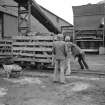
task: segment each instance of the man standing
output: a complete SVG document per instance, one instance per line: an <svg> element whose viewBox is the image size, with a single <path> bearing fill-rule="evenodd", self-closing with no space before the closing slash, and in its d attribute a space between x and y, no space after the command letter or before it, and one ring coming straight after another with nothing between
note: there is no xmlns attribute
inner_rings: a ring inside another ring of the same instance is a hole
<svg viewBox="0 0 105 105"><path fill-rule="evenodd" d="M54 62L55 61L54 75L53 79L55 79L52 81L56 82L65 83L65 78L64 74L65 66L65 62L67 54L65 42L63 40L63 35L62 34L58 34L57 37L57 41L54 42L53 47L54 60L55 58Z"/></svg>
<svg viewBox="0 0 105 105"><path fill-rule="evenodd" d="M70 62L71 56L71 50L72 42L70 42L70 36L66 36L65 39L67 52L66 63L66 69L65 73L66 75L70 75L71 73L71 66Z"/></svg>

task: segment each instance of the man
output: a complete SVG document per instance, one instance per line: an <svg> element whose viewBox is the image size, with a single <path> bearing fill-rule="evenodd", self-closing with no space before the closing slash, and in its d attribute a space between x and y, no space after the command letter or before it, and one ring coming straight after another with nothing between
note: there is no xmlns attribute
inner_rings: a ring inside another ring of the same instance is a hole
<svg viewBox="0 0 105 105"><path fill-rule="evenodd" d="M78 58L78 62L80 65L81 69L87 69L88 71L89 68L85 60L85 54L83 50L82 52L82 49L78 46L76 44L72 44L71 48L72 56L73 54L74 58Z"/></svg>
<svg viewBox="0 0 105 105"><path fill-rule="evenodd" d="M58 34L57 37L57 41L54 42L53 47L54 62L55 63L54 74L54 78L53 76L54 82L66 83L65 82L65 78L64 74L65 66L65 62L67 54L66 49L65 42L63 40L63 35L62 34Z"/></svg>
<svg viewBox="0 0 105 105"><path fill-rule="evenodd" d="M67 52L66 63L66 70L65 74L68 75L72 74L71 73L71 67L70 63L71 53L71 49L72 43L70 41L70 36L66 36L65 39Z"/></svg>

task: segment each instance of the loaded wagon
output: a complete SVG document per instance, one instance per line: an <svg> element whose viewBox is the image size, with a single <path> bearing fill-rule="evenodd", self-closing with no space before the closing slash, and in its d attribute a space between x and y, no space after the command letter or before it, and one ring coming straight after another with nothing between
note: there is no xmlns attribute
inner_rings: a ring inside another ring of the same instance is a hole
<svg viewBox="0 0 105 105"><path fill-rule="evenodd" d="M52 55L52 51L54 38L54 34L50 33L38 33L34 35L22 36L13 36L12 48L13 60L14 62L21 63L21 65L28 66L32 65L36 67L41 69L41 68L45 67L43 68L50 68L48 67L52 68L52 58L53 60Z"/></svg>

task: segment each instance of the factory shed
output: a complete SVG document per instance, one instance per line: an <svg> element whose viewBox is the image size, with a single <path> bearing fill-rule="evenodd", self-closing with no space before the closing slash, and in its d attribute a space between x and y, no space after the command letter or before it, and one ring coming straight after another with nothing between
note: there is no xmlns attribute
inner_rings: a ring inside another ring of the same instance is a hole
<svg viewBox="0 0 105 105"><path fill-rule="evenodd" d="M79 46L86 51L97 52L99 51L99 47L102 46L103 46L104 42L104 31L102 26L104 19L105 11L104 13L105 7L104 9L104 4L89 4L85 5L79 6L74 6L72 7L73 9L74 22L75 38L76 41Z"/></svg>

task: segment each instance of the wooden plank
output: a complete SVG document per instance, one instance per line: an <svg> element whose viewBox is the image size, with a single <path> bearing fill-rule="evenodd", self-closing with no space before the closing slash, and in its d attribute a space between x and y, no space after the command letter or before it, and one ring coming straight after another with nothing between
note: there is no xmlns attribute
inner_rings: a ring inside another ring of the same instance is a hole
<svg viewBox="0 0 105 105"><path fill-rule="evenodd" d="M0 42L0 45L12 45L12 43L10 43Z"/></svg>
<svg viewBox="0 0 105 105"><path fill-rule="evenodd" d="M3 58L11 57L11 55L0 55L0 59ZM1 60L0 61L1 61Z"/></svg>
<svg viewBox="0 0 105 105"><path fill-rule="evenodd" d="M29 41L36 40L53 40L53 36L14 36L13 39L14 41L18 40L22 40L20 41L25 40L31 40Z"/></svg>
<svg viewBox="0 0 105 105"><path fill-rule="evenodd" d="M81 49L85 52L98 52L100 50L98 49Z"/></svg>
<svg viewBox="0 0 105 105"><path fill-rule="evenodd" d="M26 51L52 51L52 48L38 47L40 48L33 48L21 47L13 47L12 51L13 50L17 50Z"/></svg>
<svg viewBox="0 0 105 105"><path fill-rule="evenodd" d="M14 56L13 60L16 61L36 61L34 59L30 58L26 59L28 58L15 58Z"/></svg>
<svg viewBox="0 0 105 105"><path fill-rule="evenodd" d="M92 39L94 40L90 39L85 40L87 39L79 39L81 40L77 40L75 41L82 42L80 41L85 42L85 41L88 42L92 41L93 42L98 41L102 41L104 40Z"/></svg>
<svg viewBox="0 0 105 105"><path fill-rule="evenodd" d="M0 46L12 46L12 44L7 44L3 43L5 44L0 43Z"/></svg>
<svg viewBox="0 0 105 105"><path fill-rule="evenodd" d="M51 58L53 56L51 55L45 54L47 55L43 54L35 54L35 57L46 58Z"/></svg>
<svg viewBox="0 0 105 105"><path fill-rule="evenodd" d="M47 63L51 63L52 60L50 59L37 59L27 58L29 59L25 58L13 58L14 61L29 61L40 62Z"/></svg>
<svg viewBox="0 0 105 105"><path fill-rule="evenodd" d="M20 47L18 48L22 47L26 47L25 43L23 46L20 42L20 45L12 45L13 49L15 47Z"/></svg>
<svg viewBox="0 0 105 105"><path fill-rule="evenodd" d="M13 55L17 55L26 56L30 56L35 57L35 54L25 53L17 53L13 52Z"/></svg>
<svg viewBox="0 0 105 105"><path fill-rule="evenodd" d="M0 48L0 51L7 51L12 49L10 48L2 47L4 48Z"/></svg>
<svg viewBox="0 0 105 105"><path fill-rule="evenodd" d="M0 39L0 42L12 42L12 40L4 39Z"/></svg>
<svg viewBox="0 0 105 105"><path fill-rule="evenodd" d="M11 52L0 52L0 55L11 54Z"/></svg>
<svg viewBox="0 0 105 105"><path fill-rule="evenodd" d="M43 54L37 54L25 53L17 53L13 52L13 55L17 55L26 56L30 56L43 58L51 58L53 56L51 55L45 54L47 55Z"/></svg>
<svg viewBox="0 0 105 105"><path fill-rule="evenodd" d="M9 46L0 46L1 51L3 49L7 50L12 48Z"/></svg>
<svg viewBox="0 0 105 105"><path fill-rule="evenodd" d="M0 47L7 47L11 48L13 46L8 44L8 45L3 44L5 45L1 44L0 43Z"/></svg>
<svg viewBox="0 0 105 105"><path fill-rule="evenodd" d="M13 36L12 39L15 40L20 40L18 39L22 40L27 39L25 40L30 39L29 36Z"/></svg>
<svg viewBox="0 0 105 105"><path fill-rule="evenodd" d="M33 46L37 45L42 46L40 45L47 46L53 46L53 42L13 42L13 46L16 45L20 45L18 46L25 45L23 46L30 45L35 45Z"/></svg>
<svg viewBox="0 0 105 105"><path fill-rule="evenodd" d="M1 50L0 48L0 52L4 53L7 52L11 52L11 50L6 50L8 49Z"/></svg>
<svg viewBox="0 0 105 105"><path fill-rule="evenodd" d="M40 62L47 63L51 63L52 60L50 59L36 59L36 62Z"/></svg>
<svg viewBox="0 0 105 105"><path fill-rule="evenodd" d="M10 54L0 54L0 56L13 56Z"/></svg>
<svg viewBox="0 0 105 105"><path fill-rule="evenodd" d="M11 52L0 52L1 56L3 54L11 54Z"/></svg>

